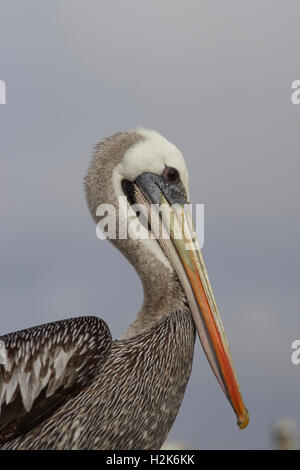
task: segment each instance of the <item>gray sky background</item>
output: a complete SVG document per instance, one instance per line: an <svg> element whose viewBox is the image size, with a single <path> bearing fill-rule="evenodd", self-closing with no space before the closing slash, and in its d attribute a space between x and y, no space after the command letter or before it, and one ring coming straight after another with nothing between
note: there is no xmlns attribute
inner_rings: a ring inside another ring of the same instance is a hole
<svg viewBox="0 0 300 470"><path fill-rule="evenodd" d="M107 321L114 337L118 337L134 317L142 302L142 287L134 270L108 242L98 240L84 199L83 180L94 144L112 132L137 126L156 129L180 148L190 169L192 201L205 204L205 242L203 252L224 323L251 420L247 430L238 431L234 416L197 343L192 374L182 406L169 438L185 441L191 448L270 448L269 430L275 417L290 416L300 425L299 393L300 367L291 364L291 342L300 338L299 300L299 200L299 135L300 107L291 103L291 82L299 78L300 5L297 1L255 0L244 2L235 0L217 1L71 0L50 1L28 0L0 0L0 78L7 84L7 105L0 105L0 210L1 232L0 259L0 296L1 334L38 324L81 314L97 314Z"/></svg>

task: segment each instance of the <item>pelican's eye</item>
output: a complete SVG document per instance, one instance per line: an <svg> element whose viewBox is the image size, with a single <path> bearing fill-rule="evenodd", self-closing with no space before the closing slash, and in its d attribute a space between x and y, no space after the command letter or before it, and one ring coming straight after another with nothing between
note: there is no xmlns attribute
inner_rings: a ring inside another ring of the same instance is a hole
<svg viewBox="0 0 300 470"><path fill-rule="evenodd" d="M173 184L178 182L180 178L178 170L175 168L170 167L166 167L162 175L164 179L168 182Z"/></svg>

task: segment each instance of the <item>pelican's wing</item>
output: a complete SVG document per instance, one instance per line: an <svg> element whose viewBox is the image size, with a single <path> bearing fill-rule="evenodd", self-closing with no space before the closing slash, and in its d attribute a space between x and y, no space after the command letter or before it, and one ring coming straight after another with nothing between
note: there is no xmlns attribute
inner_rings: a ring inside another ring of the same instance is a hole
<svg viewBox="0 0 300 470"><path fill-rule="evenodd" d="M105 322L96 317L80 317L55 322L12 333L0 337L0 443L11 439L31 429L47 417L67 400L89 385L97 374L105 361L111 346L111 334Z"/></svg>

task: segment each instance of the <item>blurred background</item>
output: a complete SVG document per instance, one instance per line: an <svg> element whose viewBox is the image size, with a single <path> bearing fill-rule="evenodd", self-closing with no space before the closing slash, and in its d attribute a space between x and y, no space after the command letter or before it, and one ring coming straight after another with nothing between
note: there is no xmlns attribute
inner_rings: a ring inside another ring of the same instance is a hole
<svg viewBox="0 0 300 470"><path fill-rule="evenodd" d="M271 448L271 428L278 417L292 420L296 430L300 423L299 389L300 385L300 367L291 363L291 342L300 338L299 293L300 226L299 149L300 105L291 104L291 82L299 79L300 3L295 1L181 0L86 0L0 0L0 79L7 83L7 104L0 106L0 221L1 227L0 264L0 334L51 321L84 314L100 315L109 325L114 337L119 337L133 319L142 302L142 288L134 269L108 242L99 240L85 202L83 180L95 143L115 131L140 126L156 129L180 148L190 170L192 203L205 203L205 239L203 252L229 341L246 403L250 412L250 423L247 429L239 431L232 411L219 387L197 342L192 374L181 409L169 437L175 441L183 441L190 449L254 449Z"/></svg>

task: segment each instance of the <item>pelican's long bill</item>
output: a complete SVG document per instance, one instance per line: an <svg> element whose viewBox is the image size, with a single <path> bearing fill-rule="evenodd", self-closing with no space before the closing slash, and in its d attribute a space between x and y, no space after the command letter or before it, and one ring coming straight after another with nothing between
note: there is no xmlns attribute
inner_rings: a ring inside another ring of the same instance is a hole
<svg viewBox="0 0 300 470"><path fill-rule="evenodd" d="M232 406L237 418L237 424L242 429L246 427L249 421L249 415L242 398L240 388L223 326L213 294L211 286L201 252L194 231L191 217L182 204L170 204L162 192L160 194L159 217L155 218L151 212L151 229L155 234L163 250L173 266L184 289L198 334L203 348L212 369L220 385ZM138 190L138 203L145 204L145 186L141 194ZM158 226L158 220L164 222Z"/></svg>

